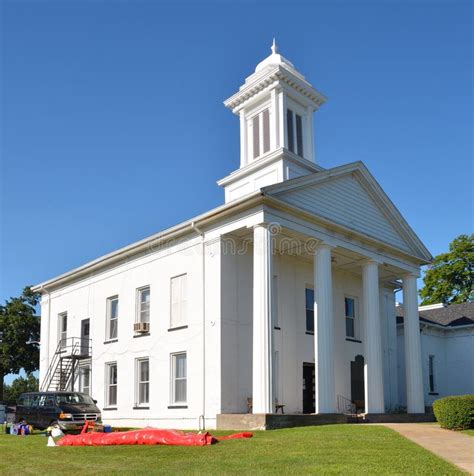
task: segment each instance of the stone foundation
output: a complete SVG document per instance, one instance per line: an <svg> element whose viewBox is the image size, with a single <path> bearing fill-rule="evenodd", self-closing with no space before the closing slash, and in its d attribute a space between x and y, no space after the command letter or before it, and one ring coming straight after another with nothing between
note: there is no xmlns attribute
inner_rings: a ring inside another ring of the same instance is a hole
<svg viewBox="0 0 474 476"><path fill-rule="evenodd" d="M306 426L323 425L341 423L347 423L347 419L346 415L340 414L218 414L216 428L220 430L266 430Z"/></svg>

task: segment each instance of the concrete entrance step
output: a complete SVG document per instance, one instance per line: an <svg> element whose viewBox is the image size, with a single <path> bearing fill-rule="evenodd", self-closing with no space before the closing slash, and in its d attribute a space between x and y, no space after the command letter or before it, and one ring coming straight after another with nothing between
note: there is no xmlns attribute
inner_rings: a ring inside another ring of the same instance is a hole
<svg viewBox="0 0 474 476"><path fill-rule="evenodd" d="M430 414L359 414L355 415L341 414L218 414L216 424L217 430L266 430L296 427L348 423L402 423L431 422L435 421L434 415Z"/></svg>

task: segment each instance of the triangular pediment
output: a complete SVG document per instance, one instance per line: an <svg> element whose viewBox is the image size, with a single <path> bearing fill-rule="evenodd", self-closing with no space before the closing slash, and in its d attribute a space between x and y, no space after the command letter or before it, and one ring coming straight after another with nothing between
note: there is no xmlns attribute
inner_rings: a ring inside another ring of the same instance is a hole
<svg viewBox="0 0 474 476"><path fill-rule="evenodd" d="M356 162L295 179L265 188L265 193L302 210L308 212L351 231L387 244L402 251L426 261L431 260L431 255L410 227L379 185L361 162Z"/></svg>

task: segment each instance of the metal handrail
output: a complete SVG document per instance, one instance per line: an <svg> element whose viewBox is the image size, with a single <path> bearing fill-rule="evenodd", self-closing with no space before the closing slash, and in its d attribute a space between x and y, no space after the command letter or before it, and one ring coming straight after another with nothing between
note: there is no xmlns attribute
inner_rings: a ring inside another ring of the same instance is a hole
<svg viewBox="0 0 474 476"><path fill-rule="evenodd" d="M57 370L63 359L81 355L84 356L90 356L92 351L92 339L74 337L70 337L65 339L60 339L52 360L42 384L41 390L46 390L51 385ZM69 381L69 375L66 380ZM86 348L86 352L82 351Z"/></svg>
<svg viewBox="0 0 474 476"><path fill-rule="evenodd" d="M342 413L347 414L345 413L355 414L356 412L356 407L354 403L349 399L341 395L337 395L337 408L339 413Z"/></svg>

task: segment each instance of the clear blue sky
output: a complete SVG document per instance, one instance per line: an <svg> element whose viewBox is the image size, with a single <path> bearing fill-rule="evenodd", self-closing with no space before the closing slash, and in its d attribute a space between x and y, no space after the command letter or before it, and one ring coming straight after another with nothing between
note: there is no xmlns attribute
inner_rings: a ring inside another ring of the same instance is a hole
<svg viewBox="0 0 474 476"><path fill-rule="evenodd" d="M223 193L214 182L239 166L239 121L222 104L270 51L271 37L276 36L280 50L329 100L315 116L317 162L326 168L362 159L433 254L444 251L455 236L473 231L472 162L472 7L470 1L289 2L249 2L65 1L60 2L3 0L2 8L1 239L1 301L20 292L26 284L35 284L223 203Z"/></svg>

